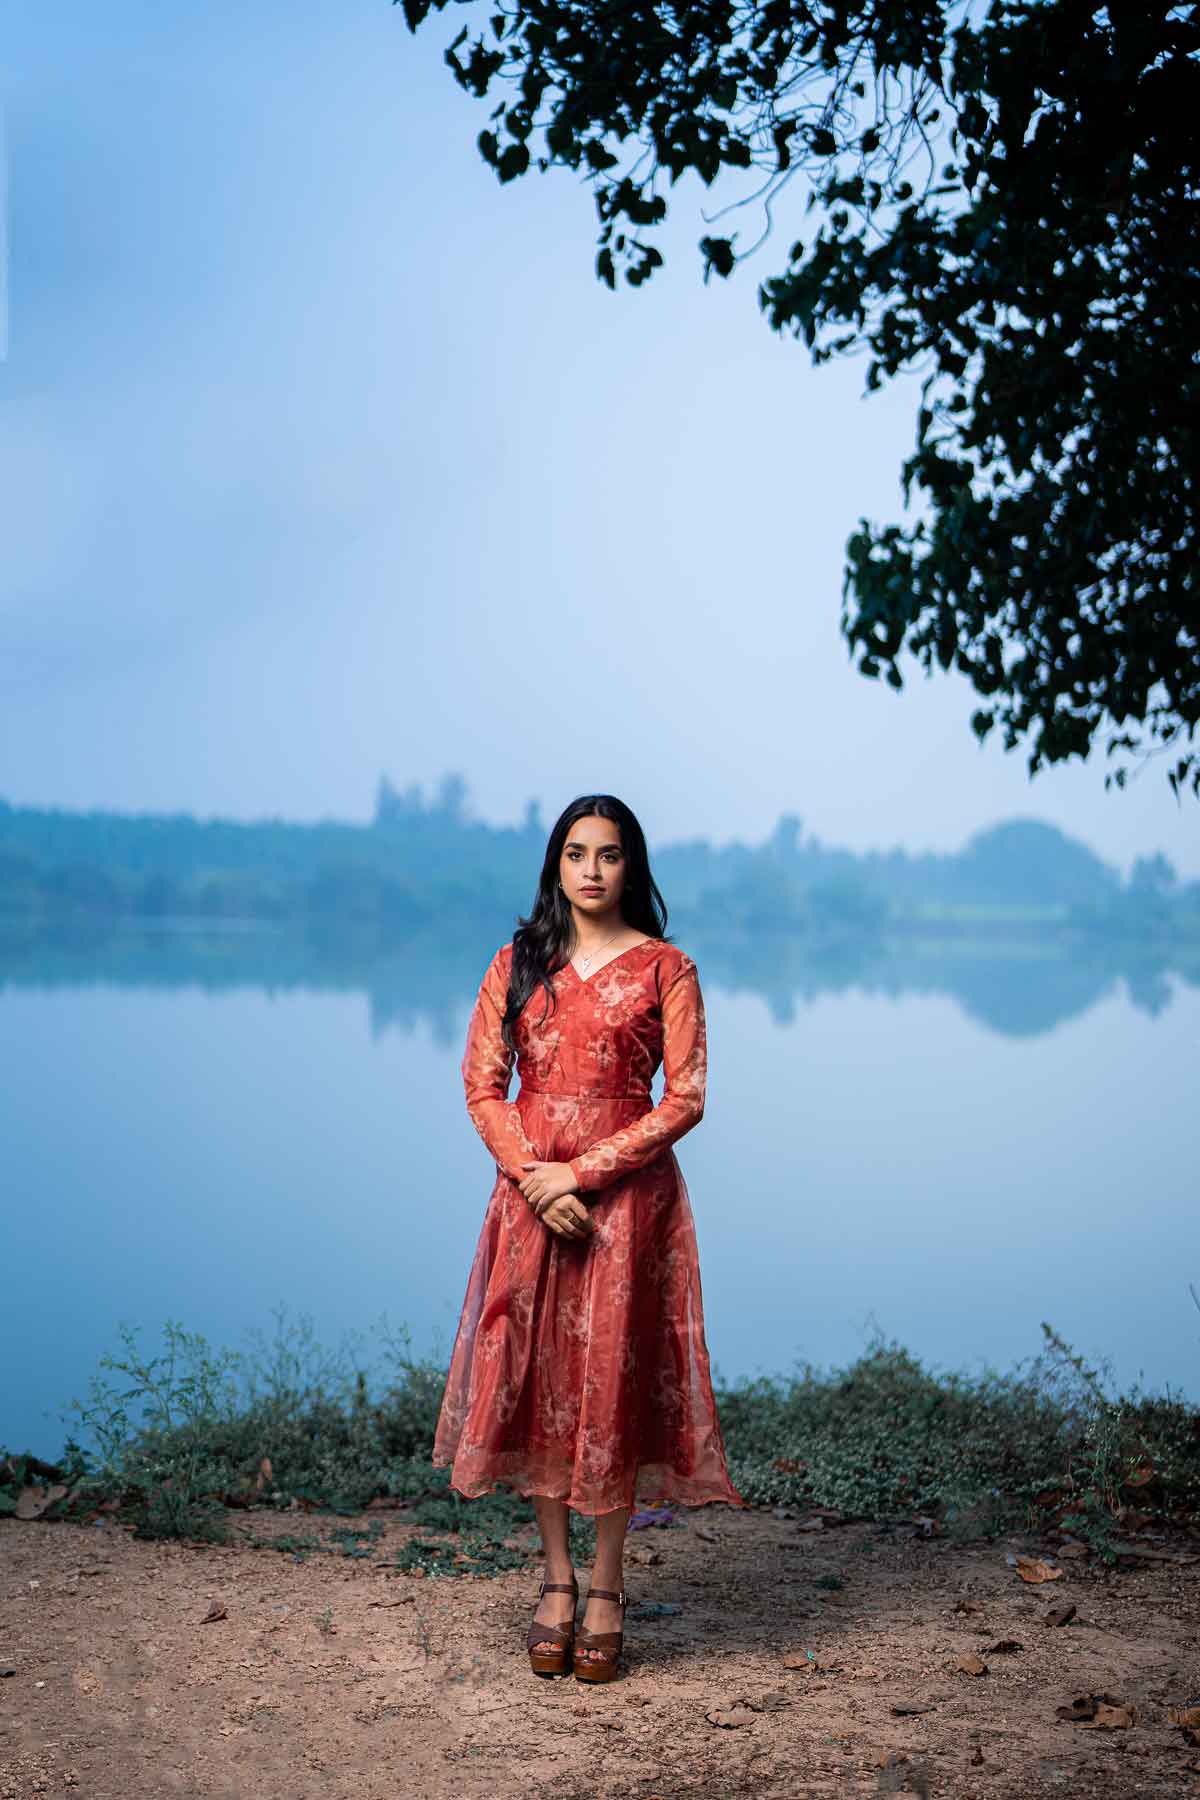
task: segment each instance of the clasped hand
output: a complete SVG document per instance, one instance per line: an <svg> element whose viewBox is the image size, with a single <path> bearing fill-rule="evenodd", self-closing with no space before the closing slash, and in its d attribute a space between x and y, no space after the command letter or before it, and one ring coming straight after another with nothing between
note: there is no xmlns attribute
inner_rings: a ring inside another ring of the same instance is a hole
<svg viewBox="0 0 1200 1800"><path fill-rule="evenodd" d="M558 1235L579 1239L589 1235L596 1229L587 1207L578 1195L575 1177L568 1163L549 1161L531 1161L520 1164L528 1172L519 1183L521 1192L545 1224Z"/></svg>

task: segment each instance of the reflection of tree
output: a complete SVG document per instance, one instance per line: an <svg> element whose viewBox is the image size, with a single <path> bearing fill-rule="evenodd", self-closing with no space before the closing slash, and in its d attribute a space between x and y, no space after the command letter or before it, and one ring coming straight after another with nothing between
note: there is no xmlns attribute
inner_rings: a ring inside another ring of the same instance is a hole
<svg viewBox="0 0 1200 1800"><path fill-rule="evenodd" d="M1133 1006L1155 1018L1170 1004L1172 977L1200 987L1200 946L1185 944L1173 955L1125 937L1055 942L1034 931L995 934L841 929L831 934L732 927L705 913L674 921L672 936L698 958L707 991L759 995L778 1024L789 1024L805 1006L836 994L941 995L952 998L973 1020L1004 1036L1033 1037L1084 1013L1124 980ZM455 1047L480 977L494 949L511 934L511 917L478 913L452 930L331 917L301 931L260 924L181 930L162 920L6 929L0 936L0 987L73 987L103 984L137 987L200 987L213 993L255 986L271 992L363 992L369 1003L372 1032L426 1030L439 1045Z"/></svg>

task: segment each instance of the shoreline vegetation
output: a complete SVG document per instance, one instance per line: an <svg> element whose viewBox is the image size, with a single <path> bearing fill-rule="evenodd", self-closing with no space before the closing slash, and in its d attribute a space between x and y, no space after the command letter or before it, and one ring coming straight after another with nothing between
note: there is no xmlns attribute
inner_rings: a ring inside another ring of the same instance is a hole
<svg viewBox="0 0 1200 1800"><path fill-rule="evenodd" d="M187 814L128 814L15 806L0 798L0 924L5 938L36 932L177 924L195 929L290 925L376 933L387 942L506 925L526 906L548 831L533 801L515 826L492 826L471 816L464 778L449 773L429 799L416 784L399 791L383 776L369 822L199 819ZM958 852L854 851L824 843L787 812L762 844L691 842L654 846L654 868L676 921L705 934L792 934L817 945L907 935L1008 931L1080 941L1112 939L1181 947L1193 971L1200 938L1200 881L1183 881L1164 855L1138 857L1127 878L1078 840L1033 817L1005 820L974 834Z"/></svg>
<svg viewBox="0 0 1200 1800"><path fill-rule="evenodd" d="M55 1464L0 1446L0 1521L105 1520L143 1538L225 1542L235 1515L286 1514L296 1529L260 1541L302 1558L318 1550L367 1559L377 1551L380 1531L369 1525L316 1537L304 1521L314 1512L360 1518L385 1512L412 1528L389 1570L431 1576L493 1575L526 1565L535 1554L531 1504L506 1489L465 1501L429 1459L446 1370L412 1353L408 1331L383 1324L332 1351L319 1345L310 1322L277 1310L271 1332L252 1332L246 1352L213 1348L201 1335L169 1321L153 1350L127 1325L71 1413L77 1425ZM926 1536L961 1542L1034 1531L1059 1554L1127 1568L1200 1536L1200 1408L1174 1393L1115 1392L1044 1322L1043 1349L1011 1371L970 1374L929 1370L899 1345L877 1336L851 1365L826 1371L802 1364L789 1376L759 1377L716 1388L732 1479L752 1507L783 1518L915 1524ZM572 1539L584 1555L595 1529L589 1518L571 1513ZM665 1503L663 1496L639 1495L639 1509Z"/></svg>

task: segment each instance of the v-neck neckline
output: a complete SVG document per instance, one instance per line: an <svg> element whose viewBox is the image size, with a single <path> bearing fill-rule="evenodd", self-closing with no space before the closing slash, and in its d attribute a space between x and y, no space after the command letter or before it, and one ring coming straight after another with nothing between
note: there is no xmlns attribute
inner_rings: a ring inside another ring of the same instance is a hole
<svg viewBox="0 0 1200 1800"><path fill-rule="evenodd" d="M570 969L581 986L589 985L605 970L636 950L642 949L648 944L660 941L652 937L646 937L613 957L587 977L580 975L570 957L564 967Z"/></svg>

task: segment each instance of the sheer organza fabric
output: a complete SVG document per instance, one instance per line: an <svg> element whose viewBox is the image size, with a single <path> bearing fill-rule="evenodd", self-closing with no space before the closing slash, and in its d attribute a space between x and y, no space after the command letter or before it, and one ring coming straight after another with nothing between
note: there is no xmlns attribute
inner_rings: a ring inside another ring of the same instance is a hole
<svg viewBox="0 0 1200 1800"><path fill-rule="evenodd" d="M461 1068L469 1114L496 1162L496 1177L471 1265L435 1439L433 1464L451 1466L451 1486L472 1498L502 1485L563 1499L578 1512L596 1514L650 1499L746 1505L730 1480L712 1389L693 1214L681 1169L671 1147L703 1114L707 1067L705 1012L695 962L677 947L651 938L622 953L585 981L569 962L551 978L557 1006L548 1012L544 988L536 988L516 1024L518 1095L508 1101L514 1058L501 1036L512 958L511 943L497 951L484 976L471 1016ZM596 1229L582 1242L558 1237L534 1214L518 1188L526 1159L569 1162ZM649 1086L661 1063L666 1087L656 1107Z"/></svg>

